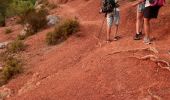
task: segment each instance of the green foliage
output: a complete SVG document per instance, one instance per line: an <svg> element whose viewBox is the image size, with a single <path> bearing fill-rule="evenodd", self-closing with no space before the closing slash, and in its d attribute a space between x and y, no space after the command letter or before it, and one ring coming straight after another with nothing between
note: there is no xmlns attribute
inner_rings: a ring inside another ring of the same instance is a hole
<svg viewBox="0 0 170 100"><path fill-rule="evenodd" d="M0 26L5 26L5 16L0 13Z"/></svg>
<svg viewBox="0 0 170 100"><path fill-rule="evenodd" d="M7 15L10 16L19 15L28 10L28 9L32 9L34 6L36 0L12 0L12 1L9 6L7 11Z"/></svg>
<svg viewBox="0 0 170 100"><path fill-rule="evenodd" d="M25 11L21 17L21 21L23 24L27 24L26 23L30 25L32 30L33 30L33 34L31 31L30 35L32 35L40 30L46 26L47 24L46 15L47 17L48 13L45 9L43 9L38 12L37 13L35 9L30 9L26 11L26 13Z"/></svg>
<svg viewBox="0 0 170 100"><path fill-rule="evenodd" d="M5 26L5 18L8 6L9 6L10 0L0 0L0 26Z"/></svg>
<svg viewBox="0 0 170 100"><path fill-rule="evenodd" d="M54 45L61 42L66 39L71 35L79 30L79 22L76 20L75 20L70 19L66 20L62 22L56 26L54 32L49 32L46 37L46 41L48 45Z"/></svg>
<svg viewBox="0 0 170 100"><path fill-rule="evenodd" d="M11 56L10 56L6 58L5 57L5 61L4 59L5 63L1 72L0 73L0 77L1 75L0 80L0 85L3 85L4 84L10 79L14 76L22 72L23 68L22 70L22 65L21 61Z"/></svg>
<svg viewBox="0 0 170 100"><path fill-rule="evenodd" d="M24 51L26 47L26 45L20 40L16 40L11 43L9 45L7 49L7 51L13 53L17 53L21 51Z"/></svg>
<svg viewBox="0 0 170 100"><path fill-rule="evenodd" d="M8 28L6 29L5 30L5 34L8 34L12 33L12 29Z"/></svg>

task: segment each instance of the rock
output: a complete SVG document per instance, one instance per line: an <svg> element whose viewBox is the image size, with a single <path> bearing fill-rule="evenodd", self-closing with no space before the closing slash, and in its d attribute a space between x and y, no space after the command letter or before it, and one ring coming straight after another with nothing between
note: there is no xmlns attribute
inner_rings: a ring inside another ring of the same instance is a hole
<svg viewBox="0 0 170 100"><path fill-rule="evenodd" d="M47 19L47 24L48 26L52 26L56 25L59 21L59 17L54 15L48 15L46 19Z"/></svg>
<svg viewBox="0 0 170 100"><path fill-rule="evenodd" d="M29 24L25 24L24 27L25 28L21 31L20 35L26 36L25 35L30 32L32 31L30 30L32 30L30 25Z"/></svg>
<svg viewBox="0 0 170 100"><path fill-rule="evenodd" d="M0 49L3 49L7 47L7 45L11 42L2 42L4 43L0 43Z"/></svg>

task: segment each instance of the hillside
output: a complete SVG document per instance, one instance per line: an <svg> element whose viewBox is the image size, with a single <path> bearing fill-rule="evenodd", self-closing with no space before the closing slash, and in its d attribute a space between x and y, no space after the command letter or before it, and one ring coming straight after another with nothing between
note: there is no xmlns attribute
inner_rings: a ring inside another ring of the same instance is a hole
<svg viewBox="0 0 170 100"><path fill-rule="evenodd" d="M13 79L6 85L0 88L1 91L5 88L10 89L10 95L6 100L170 100L170 67L168 62L170 62L170 56L168 52L170 45L170 29L169 31L170 23L170 8L169 4L162 8L161 9L158 20L153 20L152 23L153 35L156 39L152 45L144 45L142 41L133 41L133 35L135 27L135 8L131 7L129 2L125 0L120 1L121 17L120 34L122 38L118 41L107 44L104 42L106 33L105 24L100 35L99 32L104 16L98 13L100 4L100 2L96 0L66 0L67 3L61 4L59 8L53 9L50 13L62 16L68 18L78 18L81 26L80 31L61 44L54 46L47 46L45 43L45 35L54 29L52 28L42 31L35 35L28 38L25 42L29 47L21 54L25 61L25 71ZM11 35L6 35L0 34L0 41L2 42L14 39L18 33L22 28L19 24L12 27L14 31ZM0 31L3 32L4 28L0 28ZM99 40L97 37L99 34Z"/></svg>

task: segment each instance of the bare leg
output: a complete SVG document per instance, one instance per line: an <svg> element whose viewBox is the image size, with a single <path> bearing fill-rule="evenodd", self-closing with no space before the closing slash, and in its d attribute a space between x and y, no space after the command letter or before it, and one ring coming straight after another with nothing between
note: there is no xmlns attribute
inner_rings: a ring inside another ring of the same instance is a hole
<svg viewBox="0 0 170 100"><path fill-rule="evenodd" d="M117 37L119 27L118 29L118 25L115 25L116 29L114 36L115 37Z"/></svg>
<svg viewBox="0 0 170 100"><path fill-rule="evenodd" d="M150 39L150 19L146 18L144 18L144 25L145 37L149 39Z"/></svg>
<svg viewBox="0 0 170 100"><path fill-rule="evenodd" d="M111 28L108 24L107 29L107 41L111 41L110 40Z"/></svg>
<svg viewBox="0 0 170 100"><path fill-rule="evenodd" d="M143 26L143 13L142 12L138 12L137 10L137 15L136 28L136 34L140 34L138 33L142 32Z"/></svg>

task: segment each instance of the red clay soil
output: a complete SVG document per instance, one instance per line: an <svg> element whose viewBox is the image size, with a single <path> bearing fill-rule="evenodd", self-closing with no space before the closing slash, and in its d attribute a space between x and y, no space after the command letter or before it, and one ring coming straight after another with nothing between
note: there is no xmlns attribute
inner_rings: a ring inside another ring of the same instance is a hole
<svg viewBox="0 0 170 100"><path fill-rule="evenodd" d="M22 53L22 56L25 60L25 69L24 73L11 80L5 87L9 88L12 92L10 96L7 100L170 100L170 66L165 63L170 61L170 56L168 52L170 45L170 29L169 31L170 23L170 9L169 4L165 7L161 8L159 19L153 21L152 27L154 35L152 34L156 39L152 45L144 45L142 41L133 41L133 36L135 24L135 8L130 7L130 3L121 0L121 17L120 34L122 38L119 41L108 44L104 43L106 33L105 24L98 40L97 38L101 24L103 19L103 15L98 14L100 2L96 0L68 0L67 4L62 4L60 8L52 10L51 13L59 15L68 18L78 18L81 24L81 28L80 31L61 44L54 46L47 46L45 43L45 39L46 33L53 30L53 28L45 30L34 36L28 38L25 42L28 46L27 50Z"/></svg>

